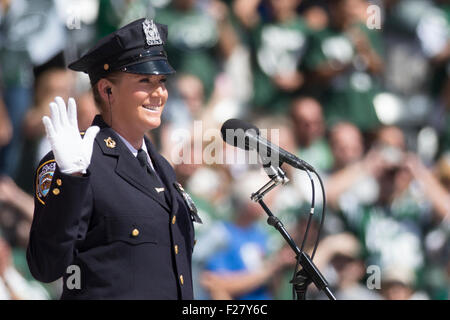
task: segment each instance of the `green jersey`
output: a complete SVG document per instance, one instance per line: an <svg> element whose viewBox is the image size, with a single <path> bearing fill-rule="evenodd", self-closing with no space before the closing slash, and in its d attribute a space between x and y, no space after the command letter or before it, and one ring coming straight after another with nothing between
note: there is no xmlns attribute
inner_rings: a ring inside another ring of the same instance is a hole
<svg viewBox="0 0 450 320"><path fill-rule="evenodd" d="M379 125L379 121L375 111L373 101L375 96L380 90L380 85L378 79L368 70L367 66L358 54L350 38L342 31L331 28L327 28L313 34L304 62L304 69L311 71L315 71L321 66L327 64L332 65L337 63L343 65L351 65L345 71L333 77L326 87L318 87L314 89L315 93L323 103L325 116L328 125L332 125L337 122L345 120L353 123L363 130L369 130ZM381 40L378 33L369 29L364 25L356 26L365 34L372 48L379 54L381 50Z"/></svg>
<svg viewBox="0 0 450 320"><path fill-rule="evenodd" d="M281 22L262 23L253 29L251 34L252 50L252 56L254 72L254 95L253 102L256 107L262 107L271 112L284 111L288 108L291 100L297 93L284 91L274 83L273 77L280 75L281 76L296 72L301 64L306 48L310 31L302 18L298 17L286 22L280 23Z"/></svg>

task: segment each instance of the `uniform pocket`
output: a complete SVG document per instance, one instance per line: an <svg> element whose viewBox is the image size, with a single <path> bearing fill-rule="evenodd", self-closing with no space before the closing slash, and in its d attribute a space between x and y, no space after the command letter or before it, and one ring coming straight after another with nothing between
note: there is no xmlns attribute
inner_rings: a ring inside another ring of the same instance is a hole
<svg viewBox="0 0 450 320"><path fill-rule="evenodd" d="M150 243L158 244L157 229L154 223L154 219L150 217L136 216L130 215L132 216L122 216L106 217L106 226L107 240L108 242L121 241L131 244Z"/></svg>

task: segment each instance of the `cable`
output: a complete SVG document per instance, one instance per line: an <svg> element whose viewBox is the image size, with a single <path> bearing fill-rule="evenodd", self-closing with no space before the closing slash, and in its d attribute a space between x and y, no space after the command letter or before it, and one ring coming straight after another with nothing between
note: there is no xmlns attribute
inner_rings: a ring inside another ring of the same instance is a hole
<svg viewBox="0 0 450 320"><path fill-rule="evenodd" d="M308 219L307 225L304 237L302 243L300 251L302 252L304 248L306 241L308 237L310 227L312 219L313 213L314 215L315 201L315 189L313 179L309 171L307 170L305 170L308 175L309 178L311 183L312 197L311 202L311 206Z"/></svg>
<svg viewBox="0 0 450 320"><path fill-rule="evenodd" d="M294 272L293 277L291 281L295 281L293 280L295 279L297 274L297 270L299 265L300 256L297 256L296 263L294 270ZM295 284L293 284L292 287L292 294L293 300L295 300L297 299L296 295Z"/></svg>
<svg viewBox="0 0 450 320"><path fill-rule="evenodd" d="M302 243L300 250L300 252L303 252L304 247L306 243L306 241L308 237L310 226L312 221L312 217L314 213L315 205L315 188L313 179L309 171L305 170L310 180L311 184L312 195L311 200L311 205L308 219L306 229ZM298 256L296 260L296 264L292 281L296 278L298 266L299 266L299 262L300 256ZM296 292L293 285L292 290L293 300L296 300Z"/></svg>
<svg viewBox="0 0 450 320"><path fill-rule="evenodd" d="M110 99L111 89L112 88L108 88L107 91L108 99L110 110L110 125L111 129L113 127L112 122L112 108Z"/></svg>
<svg viewBox="0 0 450 320"><path fill-rule="evenodd" d="M316 175L319 180L321 187L323 199L323 203L321 220L319 228L317 235L316 242L312 253L311 260L313 260L319 243L320 235L321 231L322 231L326 213L326 199L325 190L322 179L321 178L319 174L314 170L314 174Z"/></svg>

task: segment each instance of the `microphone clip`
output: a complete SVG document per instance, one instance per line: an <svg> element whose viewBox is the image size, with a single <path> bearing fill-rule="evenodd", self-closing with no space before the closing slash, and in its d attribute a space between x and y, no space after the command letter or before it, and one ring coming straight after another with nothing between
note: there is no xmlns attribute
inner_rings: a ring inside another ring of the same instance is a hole
<svg viewBox="0 0 450 320"><path fill-rule="evenodd" d="M270 181L268 182L257 191L251 195L251 200L255 202L257 202L261 201L266 194L270 191L277 186L281 184L282 185L286 184L289 180L286 176L285 172L279 167L275 167L271 165L270 166L264 167L264 169L269 176L270 177Z"/></svg>

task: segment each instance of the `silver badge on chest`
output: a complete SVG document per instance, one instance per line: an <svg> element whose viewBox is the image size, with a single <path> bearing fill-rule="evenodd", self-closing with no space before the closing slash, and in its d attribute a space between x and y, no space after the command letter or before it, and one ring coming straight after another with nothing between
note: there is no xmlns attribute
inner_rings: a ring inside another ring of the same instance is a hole
<svg viewBox="0 0 450 320"><path fill-rule="evenodd" d="M195 223L203 224L202 219L198 216L198 211L192 199L189 195L184 189L180 183L174 181L174 185L177 190L181 195L190 212L191 217L192 221L197 222Z"/></svg>
<svg viewBox="0 0 450 320"><path fill-rule="evenodd" d="M161 45L163 43L160 37L157 27L153 21L154 20L150 20L146 19L143 23L143 29L146 37L146 41L149 46L157 45Z"/></svg>

